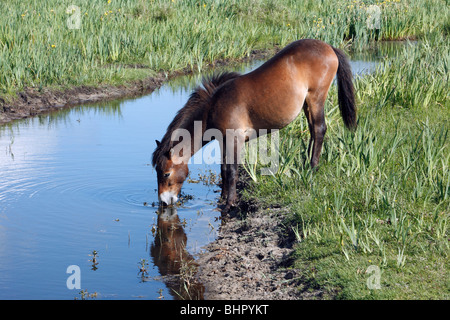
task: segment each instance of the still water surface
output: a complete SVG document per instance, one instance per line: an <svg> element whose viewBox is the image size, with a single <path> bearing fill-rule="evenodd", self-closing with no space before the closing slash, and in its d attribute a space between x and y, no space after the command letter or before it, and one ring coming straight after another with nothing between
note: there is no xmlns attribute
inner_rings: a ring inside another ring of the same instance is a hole
<svg viewBox="0 0 450 320"><path fill-rule="evenodd" d="M65 272L70 265L78 265L81 272L81 288L89 293L97 293L96 299L159 299L202 298L203 288L199 287L188 294L167 275L180 273L180 261L191 261L202 247L215 239L220 222L216 204L218 197L218 186L201 183L185 183L183 193L190 196L176 212L157 213L158 208L151 205L157 201L156 173L150 164L156 138L160 139L177 111L186 102L193 87L201 81L199 75L175 79L150 95L138 98L77 107L17 122L0 128L0 299L82 299L79 289L68 290L66 282L70 274ZM352 63L354 73L363 74L372 71L380 58L380 54L358 57ZM218 164L208 165L190 165L191 177L195 181L201 174L212 178L220 172ZM244 72L257 68L262 62L256 61L233 69ZM139 271L144 262L145 273ZM97 251L94 262L92 252Z"/></svg>

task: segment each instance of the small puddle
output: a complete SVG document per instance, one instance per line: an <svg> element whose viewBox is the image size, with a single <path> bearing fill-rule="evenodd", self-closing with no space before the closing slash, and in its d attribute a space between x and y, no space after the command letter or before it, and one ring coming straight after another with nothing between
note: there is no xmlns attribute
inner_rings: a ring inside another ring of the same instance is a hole
<svg viewBox="0 0 450 320"><path fill-rule="evenodd" d="M220 165L190 165L190 181L183 186L183 204L179 207L158 212L156 174L151 165L151 155L155 147L155 140L161 138L174 115L186 102L192 89L200 82L200 76L185 76L173 80L151 94L143 97L72 108L11 123L0 128L0 299L80 299L94 293L98 299L202 299L204 288L200 285L191 285L188 293L174 275L182 274L189 279L192 263L202 247L216 238L220 222L216 204L219 190L215 183L219 179ZM352 66L356 75L370 72L376 67L379 57L360 56L353 57ZM71 265L79 266L81 289L69 289L67 281L72 274L66 272ZM263 61L254 61L232 69L245 73L261 65Z"/></svg>

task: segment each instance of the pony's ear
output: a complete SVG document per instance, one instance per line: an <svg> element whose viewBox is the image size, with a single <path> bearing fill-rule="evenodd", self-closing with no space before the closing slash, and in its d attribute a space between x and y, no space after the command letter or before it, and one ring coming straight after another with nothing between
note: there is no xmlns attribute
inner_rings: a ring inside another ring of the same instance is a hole
<svg viewBox="0 0 450 320"><path fill-rule="evenodd" d="M157 140L155 140L155 141L157 145L157 147L159 147L161 143L161 142Z"/></svg>

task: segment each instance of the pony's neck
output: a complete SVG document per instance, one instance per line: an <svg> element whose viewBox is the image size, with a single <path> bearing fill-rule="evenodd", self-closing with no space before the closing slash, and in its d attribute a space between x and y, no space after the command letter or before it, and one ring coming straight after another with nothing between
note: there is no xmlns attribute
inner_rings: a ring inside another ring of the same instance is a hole
<svg viewBox="0 0 450 320"><path fill-rule="evenodd" d="M203 118L198 118L192 119L189 126L182 128L178 128L173 131L172 140L173 157L178 158L178 161L187 163L192 156L198 151L206 144L203 140L203 136L206 129L206 123Z"/></svg>
<svg viewBox="0 0 450 320"><path fill-rule="evenodd" d="M210 99L218 87L224 83L239 76L239 73L228 72L215 75L210 78L203 81L203 88L199 87L193 91L185 106L179 111L169 126L166 133L153 154L152 164L155 166L173 149L179 149L184 146L184 151L180 158L187 159L187 161L200 149L209 141L203 142L203 135L207 126L207 117L210 107ZM183 139L174 139L173 133L183 136Z"/></svg>

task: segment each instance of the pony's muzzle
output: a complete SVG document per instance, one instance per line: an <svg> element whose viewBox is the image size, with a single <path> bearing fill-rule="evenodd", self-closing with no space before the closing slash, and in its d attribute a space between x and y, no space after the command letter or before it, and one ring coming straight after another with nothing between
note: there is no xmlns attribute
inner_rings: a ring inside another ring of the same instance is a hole
<svg viewBox="0 0 450 320"><path fill-rule="evenodd" d="M159 195L159 200L162 204L167 206L169 205L173 205L177 202L178 198L178 196L172 192L168 191L165 191Z"/></svg>

